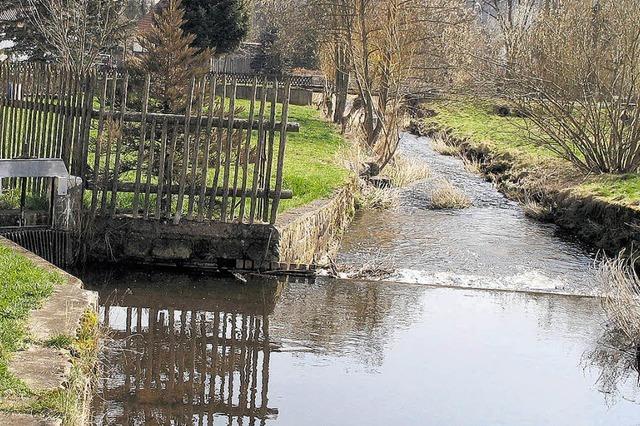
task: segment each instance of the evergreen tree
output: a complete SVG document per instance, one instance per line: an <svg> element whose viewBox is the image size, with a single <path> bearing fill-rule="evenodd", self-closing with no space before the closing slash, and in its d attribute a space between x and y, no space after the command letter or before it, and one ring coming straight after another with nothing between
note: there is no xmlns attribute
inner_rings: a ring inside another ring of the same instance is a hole
<svg viewBox="0 0 640 426"><path fill-rule="evenodd" d="M283 50L283 45L280 41L278 28L274 26L268 26L261 32L259 40L260 44L259 52L251 63L251 67L262 74L280 76L290 68L290 61L287 55Z"/></svg>
<svg viewBox="0 0 640 426"><path fill-rule="evenodd" d="M238 48L241 42L247 37L249 30L249 14L246 0L184 0L185 15L186 23L182 26L184 30L196 36L194 46L204 49L209 48L214 50L216 54L228 53Z"/></svg>
<svg viewBox="0 0 640 426"><path fill-rule="evenodd" d="M17 58L26 57L33 61L41 61L51 57L51 48L43 37L30 22L28 17L24 10L26 2L23 0L2 0L0 8L0 15L5 14L7 20L0 20L0 40L11 41L12 44L4 49L4 54L11 58ZM40 13L44 14L45 10L41 10Z"/></svg>
<svg viewBox="0 0 640 426"><path fill-rule="evenodd" d="M184 12L181 6L181 0L169 0L168 4L158 13L154 14L154 21L152 26L139 40L144 52L135 66L143 72L151 75L151 97L163 112L178 112L184 108L186 95L191 78L206 74L210 55L208 51L203 52L192 46L196 36L187 33L181 28L185 25Z"/></svg>

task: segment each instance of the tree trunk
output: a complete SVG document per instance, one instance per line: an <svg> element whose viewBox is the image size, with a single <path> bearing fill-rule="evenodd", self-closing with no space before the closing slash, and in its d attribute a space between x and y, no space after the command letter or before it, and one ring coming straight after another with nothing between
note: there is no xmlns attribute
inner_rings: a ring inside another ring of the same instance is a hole
<svg viewBox="0 0 640 426"><path fill-rule="evenodd" d="M346 49L342 46L336 45L335 54L336 66L335 85L336 101L333 119L334 123L341 124L345 113L347 101L349 82L349 67Z"/></svg>

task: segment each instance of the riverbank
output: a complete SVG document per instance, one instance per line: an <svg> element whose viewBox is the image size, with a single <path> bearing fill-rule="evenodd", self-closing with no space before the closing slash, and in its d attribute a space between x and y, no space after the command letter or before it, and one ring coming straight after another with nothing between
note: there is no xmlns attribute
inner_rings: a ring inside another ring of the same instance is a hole
<svg viewBox="0 0 640 426"><path fill-rule="evenodd" d="M79 425L86 423L88 412L88 405L91 399L92 377L98 350L98 323L96 313L97 301L95 293L82 289L82 283L77 279L7 240L0 237L0 351L0 424L59 424Z"/></svg>
<svg viewBox="0 0 640 426"><path fill-rule="evenodd" d="M474 164L479 172L496 184L497 188L506 195L523 203L530 216L553 222L570 231L589 244L613 254L640 244L640 175L614 176L610 175L590 176L582 175L569 163L542 147L533 146L528 143L522 118L510 116L504 117L497 114L494 107L499 103L489 100L474 101L464 98L453 99L429 101L421 106L425 118L413 120L411 127L413 133L426 136L433 136L440 132L447 133L447 142L455 146L455 151Z"/></svg>

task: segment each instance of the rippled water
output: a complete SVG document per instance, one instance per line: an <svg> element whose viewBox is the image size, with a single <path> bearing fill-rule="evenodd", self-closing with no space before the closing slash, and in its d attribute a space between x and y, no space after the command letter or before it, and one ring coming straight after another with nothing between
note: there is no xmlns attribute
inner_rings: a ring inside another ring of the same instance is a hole
<svg viewBox="0 0 640 426"><path fill-rule="evenodd" d="M339 262L353 269L371 265L393 271L389 279L402 282L484 288L520 290L551 291L578 294L591 294L594 290L592 266L594 256L584 246L562 234L555 225L541 223L525 216L521 208L498 192L491 184L480 177L466 171L461 159L440 155L434 152L428 139L405 134L400 147L402 155L427 163L432 172L432 178L400 190L400 208L383 211L366 211L359 214L344 238ZM446 178L465 192L473 201L473 207L462 210L433 210L428 206L435 180Z"/></svg>
<svg viewBox="0 0 640 426"><path fill-rule="evenodd" d="M111 332L103 358L104 369L93 411L96 424L372 425L636 425L640 420L635 372L626 372L618 393L607 397L598 391L597 377L608 372L591 363L590 355L602 333L600 308L596 299L430 287L417 285L321 279L314 281L289 282L251 278L246 286L230 280L187 275L137 272L113 273L85 277L100 293L101 319Z"/></svg>

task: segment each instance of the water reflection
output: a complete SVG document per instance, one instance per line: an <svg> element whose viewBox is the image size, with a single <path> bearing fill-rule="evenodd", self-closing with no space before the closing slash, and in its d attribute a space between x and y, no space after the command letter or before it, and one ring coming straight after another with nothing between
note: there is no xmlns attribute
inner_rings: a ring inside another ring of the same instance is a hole
<svg viewBox="0 0 640 426"><path fill-rule="evenodd" d="M99 397L94 401L95 424L213 424L215 418L225 418L227 424L265 424L266 419L277 417L278 409L268 406L269 366L272 348L269 335L269 318L282 285L276 282L262 285L260 291L243 291L242 287L214 282L201 289L184 286L164 288L162 292L143 286L128 286L124 288L104 288L100 291L101 301L100 314L102 322L108 329L111 340L107 352L107 369L99 384ZM216 297L206 297L211 292L215 292Z"/></svg>
<svg viewBox="0 0 640 426"><path fill-rule="evenodd" d="M580 366L584 352L594 349L603 331L599 303L593 299L516 293L438 288L416 285L323 279L308 282L250 279L246 286L228 279L151 272L82 277L100 291L101 317L112 333L102 360L105 368L93 409L96 425L144 424L323 425L501 424L538 425L634 424L638 417L638 406L630 401L639 391L634 379L615 405L608 405L594 384L602 373L595 364Z"/></svg>
<svg viewBox="0 0 640 426"><path fill-rule="evenodd" d="M640 403L640 347L635 347L623 333L608 326L596 343L593 349L585 351L582 363L585 369L593 370L597 375L596 385L605 398L608 404L612 405L617 403L621 398L636 403Z"/></svg>

